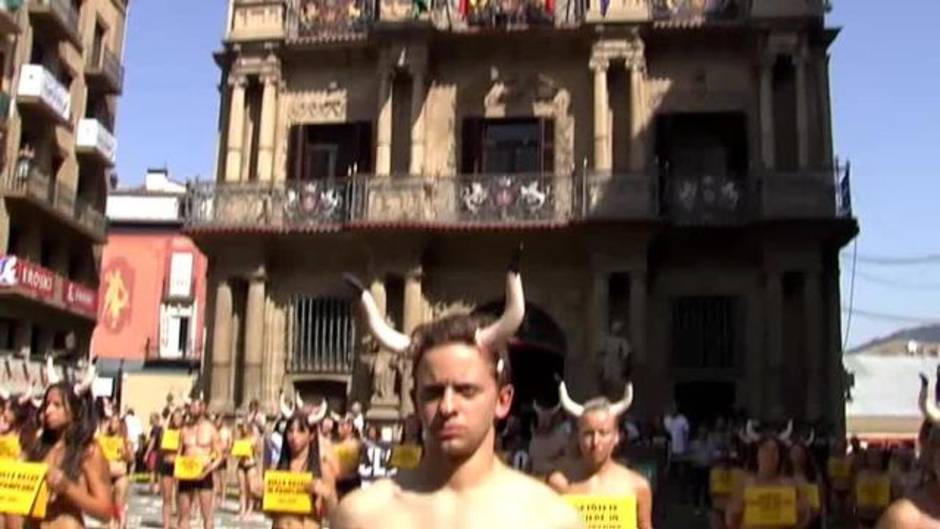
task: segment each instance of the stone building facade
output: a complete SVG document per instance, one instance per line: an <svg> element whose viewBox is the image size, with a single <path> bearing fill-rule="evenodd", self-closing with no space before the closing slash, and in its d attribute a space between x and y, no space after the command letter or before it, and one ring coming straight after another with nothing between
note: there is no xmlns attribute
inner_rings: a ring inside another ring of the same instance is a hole
<svg viewBox="0 0 940 529"><path fill-rule="evenodd" d="M230 0L226 38L216 58L222 72L217 180L194 185L188 207L188 231L210 259L207 377L213 406L236 407L256 397L271 407L280 389L328 397L340 407L352 399L369 403L376 371L386 373L390 360L370 348L339 274L348 270L366 279L389 318L404 330L451 310L499 311L505 263L518 243L525 244L523 275L530 310L512 353L519 402L555 400L553 372L564 376L577 399L595 394L602 381L631 372L637 388L636 413L653 417L674 400L695 418L742 408L755 417L790 417L843 423L838 250L858 233L848 199L848 176L832 153L827 50L838 32L825 27L826 2L777 0L615 0L587 5L547 1L403 3L395 0ZM626 343L632 352L627 363L612 345ZM411 368L394 362L399 385Z"/></svg>
<svg viewBox="0 0 940 529"><path fill-rule="evenodd" d="M106 235L105 205L117 149L114 133L118 100L123 88L123 53L129 0L6 0L0 3L0 139L0 269L4 271L0 286L0 353L29 353L40 360L49 353L58 358L85 357L97 318L98 267Z"/></svg>

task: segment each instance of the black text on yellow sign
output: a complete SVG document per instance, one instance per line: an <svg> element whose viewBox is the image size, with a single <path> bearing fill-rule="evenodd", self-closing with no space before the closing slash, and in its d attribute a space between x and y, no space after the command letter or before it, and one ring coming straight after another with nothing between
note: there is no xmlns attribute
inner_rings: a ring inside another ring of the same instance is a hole
<svg viewBox="0 0 940 529"><path fill-rule="evenodd" d="M747 486L744 492L745 509L744 514L744 525L751 526L791 526L796 524L797 519L796 488L792 486Z"/></svg>
<svg viewBox="0 0 940 529"><path fill-rule="evenodd" d="M8 459L0 461L0 513L13 514L38 518L43 518L45 514L46 504L48 500L48 491L45 481L45 477L48 467L43 463L30 463Z"/></svg>
<svg viewBox="0 0 940 529"><path fill-rule="evenodd" d="M889 476L884 475L858 475L856 482L856 502L859 507L870 508L882 508L889 505L891 497L891 489Z"/></svg>
<svg viewBox="0 0 940 529"><path fill-rule="evenodd" d="M585 495L566 495L564 500L577 509L587 529L637 529L637 502L635 496L625 496L621 497Z"/></svg>
<svg viewBox="0 0 940 529"><path fill-rule="evenodd" d="M264 491L262 508L265 512L297 514L310 514L313 510L312 498L309 489L314 478L312 473L305 473L282 471L266 471L264 475Z"/></svg>

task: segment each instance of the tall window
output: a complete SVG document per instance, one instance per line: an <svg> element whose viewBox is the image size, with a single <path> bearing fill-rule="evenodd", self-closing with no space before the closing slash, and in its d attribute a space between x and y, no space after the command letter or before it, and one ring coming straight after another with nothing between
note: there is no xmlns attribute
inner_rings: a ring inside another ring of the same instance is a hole
<svg viewBox="0 0 940 529"><path fill-rule="evenodd" d="M468 174L485 173L510 174L552 172L554 168L554 124L552 120L532 118L492 119L465 118L463 128L462 161L461 172Z"/></svg>
<svg viewBox="0 0 940 529"><path fill-rule="evenodd" d="M672 317L673 357L676 367L689 368L731 368L735 366L736 353L739 347L740 332L738 302L737 298L725 296L678 297L673 303Z"/></svg>
<svg viewBox="0 0 940 529"><path fill-rule="evenodd" d="M343 177L353 173L367 173L372 171L371 150L372 152L371 125L367 122L355 122L357 123L321 125L299 125L292 127L289 148L290 178L296 180L313 180Z"/></svg>
<svg viewBox="0 0 940 529"><path fill-rule="evenodd" d="M352 302L348 299L324 297L298 297L291 299L288 335L291 350L288 363L289 371L323 372L328 373L352 373L356 349L356 325Z"/></svg>

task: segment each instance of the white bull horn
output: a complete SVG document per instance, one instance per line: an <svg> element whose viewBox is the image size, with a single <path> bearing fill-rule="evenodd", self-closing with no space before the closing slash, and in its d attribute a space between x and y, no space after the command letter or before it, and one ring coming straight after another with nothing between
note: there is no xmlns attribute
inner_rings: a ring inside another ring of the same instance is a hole
<svg viewBox="0 0 940 529"><path fill-rule="evenodd" d="M560 403L567 413L575 417L580 417L584 412L584 406L571 399L563 380L559 385L559 397Z"/></svg>
<svg viewBox="0 0 940 529"><path fill-rule="evenodd" d="M81 381L75 386L74 391L77 396L84 396L91 388L97 375L96 367L93 361L89 361L84 375Z"/></svg>
<svg viewBox="0 0 940 529"><path fill-rule="evenodd" d="M515 254L507 273L506 280L505 305L501 317L490 325L477 331L476 338L477 344L488 349L501 349L516 332L522 324L525 314L525 303L524 292L519 267L522 247L520 245Z"/></svg>
<svg viewBox="0 0 940 529"><path fill-rule="evenodd" d="M283 390L281 390L279 394L279 405L282 416L286 418L291 416L293 414L293 410L290 404L287 400Z"/></svg>
<svg viewBox="0 0 940 529"><path fill-rule="evenodd" d="M305 404L299 392L295 392L295 409L300 410L304 408Z"/></svg>
<svg viewBox="0 0 940 529"><path fill-rule="evenodd" d="M745 431L746 438L750 443L754 443L760 440L760 436L757 432L755 426L754 421L749 419L746 424Z"/></svg>
<svg viewBox="0 0 940 529"><path fill-rule="evenodd" d="M788 443L792 435L794 426L793 420L792 419L788 421L787 425L784 430L779 433L777 437L781 442Z"/></svg>
<svg viewBox="0 0 940 529"><path fill-rule="evenodd" d="M307 419L308 425L314 425L319 423L327 415L328 407L328 401L324 398L318 408L313 412L308 415Z"/></svg>
<svg viewBox="0 0 940 529"><path fill-rule="evenodd" d="M358 292L360 300L360 305L364 314L367 327L370 333L379 343L384 348L399 354L407 351L411 344L411 338L391 327L386 321L379 310L372 295L354 275L344 273L343 280Z"/></svg>
<svg viewBox="0 0 940 529"><path fill-rule="evenodd" d="M928 379L925 375L921 374L921 387L919 397L919 404L921 411L925 418L929 420L933 424L940 424L940 408L937 407L935 399L933 396L934 391L929 391L932 385L930 384Z"/></svg>
<svg viewBox="0 0 940 529"><path fill-rule="evenodd" d="M61 377L57 374L55 370L53 361L52 356L46 356L46 362L45 367L46 383L50 386L61 382Z"/></svg>
<svg viewBox="0 0 940 529"><path fill-rule="evenodd" d="M10 396L10 392L4 387L5 388L0 388L0 400L6 401L9 400Z"/></svg>
<svg viewBox="0 0 940 529"><path fill-rule="evenodd" d="M628 410L632 404L634 396L633 385L628 381L625 386L623 399L610 405L610 413L615 416L620 416Z"/></svg>

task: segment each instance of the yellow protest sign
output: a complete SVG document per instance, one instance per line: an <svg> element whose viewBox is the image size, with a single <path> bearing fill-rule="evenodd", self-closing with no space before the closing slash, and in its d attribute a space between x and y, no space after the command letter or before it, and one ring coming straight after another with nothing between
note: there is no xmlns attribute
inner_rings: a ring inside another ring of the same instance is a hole
<svg viewBox="0 0 940 529"><path fill-rule="evenodd" d="M205 462L203 458L198 456L179 456L175 458L174 473L174 477L183 481L194 481L200 479L205 469Z"/></svg>
<svg viewBox="0 0 940 529"><path fill-rule="evenodd" d="M253 449L253 442L249 439L235 441L232 450L232 455L236 457L250 458L254 456Z"/></svg>
<svg viewBox="0 0 940 529"><path fill-rule="evenodd" d="M21 452L21 448L18 435L4 435L0 437L0 459L19 459Z"/></svg>
<svg viewBox="0 0 940 529"><path fill-rule="evenodd" d="M339 472L340 476L346 476L358 473L359 452L356 446L342 445L334 447L334 452L339 464Z"/></svg>
<svg viewBox="0 0 940 529"><path fill-rule="evenodd" d="M890 481L888 476L880 474L876 475L860 475L857 477L855 490L856 494L856 502L859 507L878 508L886 507L890 503L891 493Z"/></svg>
<svg viewBox="0 0 940 529"><path fill-rule="evenodd" d="M806 500L812 510L817 511L821 510L821 505L820 490L818 485L810 483L805 483L800 485L800 490L806 498Z"/></svg>
<svg viewBox="0 0 940 529"><path fill-rule="evenodd" d="M710 472L710 477L709 481L711 494L718 496L722 496L730 494L732 492L733 488L732 472L728 469L720 468L713 468Z"/></svg>
<svg viewBox="0 0 940 529"><path fill-rule="evenodd" d="M423 453L421 445L398 445L393 447L390 460L390 465L392 468L405 469L413 469L417 467L420 462Z"/></svg>
<svg viewBox="0 0 940 529"><path fill-rule="evenodd" d="M586 525L587 529L637 529L637 502L634 496L615 497L611 496L576 495L565 495L564 499L578 511Z"/></svg>
<svg viewBox="0 0 940 529"><path fill-rule="evenodd" d="M283 471L265 471L264 476L264 487L262 507L264 512L303 514L312 514L313 506L312 499L309 487L313 480L313 474Z"/></svg>
<svg viewBox="0 0 940 529"><path fill-rule="evenodd" d="M850 465L848 459L844 457L831 457L827 463L827 467L830 478L839 479L848 479L850 475Z"/></svg>
<svg viewBox="0 0 940 529"><path fill-rule="evenodd" d="M48 467L45 463L30 463L7 459L0 461L0 513L39 517L44 517L48 493L45 483L45 477Z"/></svg>
<svg viewBox="0 0 940 529"><path fill-rule="evenodd" d="M180 444L180 430L169 429L164 431L162 435L160 449L165 452L175 452L179 450Z"/></svg>
<svg viewBox="0 0 940 529"><path fill-rule="evenodd" d="M122 459L122 454L124 447L124 440L122 437L112 436L98 436L97 441L105 458L109 461L118 461Z"/></svg>
<svg viewBox="0 0 940 529"><path fill-rule="evenodd" d="M731 469L732 491L736 491L740 489L744 481L747 476L747 472L742 469L738 468Z"/></svg>
<svg viewBox="0 0 940 529"><path fill-rule="evenodd" d="M744 525L751 526L792 526L796 524L797 518L796 489L792 486L747 486L744 492L745 509L744 514Z"/></svg>

